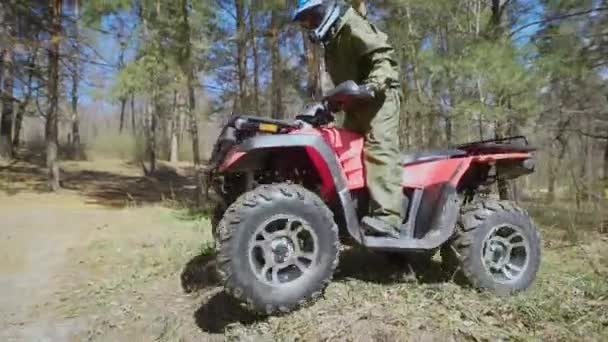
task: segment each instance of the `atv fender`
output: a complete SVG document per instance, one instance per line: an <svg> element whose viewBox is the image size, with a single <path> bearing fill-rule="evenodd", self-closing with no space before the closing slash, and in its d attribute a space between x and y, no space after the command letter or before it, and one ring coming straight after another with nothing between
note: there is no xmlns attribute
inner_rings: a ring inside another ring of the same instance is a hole
<svg viewBox="0 0 608 342"><path fill-rule="evenodd" d="M290 135L263 135L250 138L244 141L230 151L219 168L219 172L238 172L261 169L266 156L274 151L279 150L283 153L287 150L304 151L319 175L322 183L321 194L326 200L330 200L337 195L349 234L359 243L363 242L355 207L355 202L352 198L345 175L334 152L321 136L308 134L292 134Z"/></svg>

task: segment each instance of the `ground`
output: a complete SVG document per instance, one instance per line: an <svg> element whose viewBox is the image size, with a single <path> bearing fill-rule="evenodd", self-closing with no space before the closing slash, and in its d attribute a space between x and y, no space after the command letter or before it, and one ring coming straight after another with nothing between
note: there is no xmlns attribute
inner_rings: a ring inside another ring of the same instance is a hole
<svg viewBox="0 0 608 342"><path fill-rule="evenodd" d="M529 291L512 297L500 298L488 293L480 293L455 282L442 272L438 259L427 268L417 269L393 262L383 256L352 248L344 248L339 268L324 297L311 306L282 317L264 318L252 316L223 294L214 276L209 219L204 215L194 214L185 201L188 197L188 180L181 173L168 170L151 177L142 177L138 166L118 161L64 163L63 191L58 194L46 193L43 170L37 163L19 162L0 166L0 341L114 341L301 340L389 341L512 340L608 340L608 237L602 227L584 221L589 215L565 215L569 211L526 203L541 228L543 236L543 261L538 279Z"/></svg>

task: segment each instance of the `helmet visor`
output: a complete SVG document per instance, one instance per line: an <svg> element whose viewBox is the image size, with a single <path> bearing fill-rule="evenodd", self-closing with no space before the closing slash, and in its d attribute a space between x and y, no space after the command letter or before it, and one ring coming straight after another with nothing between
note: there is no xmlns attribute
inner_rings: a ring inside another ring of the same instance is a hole
<svg viewBox="0 0 608 342"><path fill-rule="evenodd" d="M311 1L304 1L304 3L301 3L296 12L293 18L293 21L297 22L303 27L308 30L316 29L319 25L320 26L324 16L325 11L325 7L322 0L313 0Z"/></svg>
<svg viewBox="0 0 608 342"><path fill-rule="evenodd" d="M312 30L318 28L321 23L322 18L319 14L315 9L312 9L299 14L296 19L300 26L307 30Z"/></svg>

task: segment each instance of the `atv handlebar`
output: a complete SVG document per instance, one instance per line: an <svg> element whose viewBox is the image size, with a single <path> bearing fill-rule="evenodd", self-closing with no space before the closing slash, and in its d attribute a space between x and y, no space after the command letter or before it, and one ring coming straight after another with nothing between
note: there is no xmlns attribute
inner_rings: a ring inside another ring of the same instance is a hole
<svg viewBox="0 0 608 342"><path fill-rule="evenodd" d="M375 96L374 92L366 86L359 86L353 81L347 81L340 84L326 94L320 103L316 103L308 106L301 115L296 116L296 124L301 126L309 125L315 127L326 125L334 121L334 118L332 114L341 110L351 108L353 104L361 101L365 102L373 100Z"/></svg>
<svg viewBox="0 0 608 342"><path fill-rule="evenodd" d="M356 101L370 101L374 99L375 95L373 91L366 86L359 86L353 81L347 81L340 84L330 91L329 90L328 94L322 99L328 103L330 108L335 106L342 107L350 107L351 104Z"/></svg>

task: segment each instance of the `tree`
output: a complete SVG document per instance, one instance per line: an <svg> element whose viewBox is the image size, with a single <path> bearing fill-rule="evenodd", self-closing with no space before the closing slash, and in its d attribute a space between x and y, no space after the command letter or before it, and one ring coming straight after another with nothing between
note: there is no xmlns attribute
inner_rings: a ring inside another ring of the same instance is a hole
<svg viewBox="0 0 608 342"><path fill-rule="evenodd" d="M72 81L71 96L71 115L72 127L71 138L72 158L79 159L84 159L81 143L80 126L80 120L78 108L79 96L79 87L81 74L80 70L81 66L80 61L80 39L79 34L80 30L79 26L80 20L80 0L73 0L73 11L74 15L73 22L73 36L74 34L73 51Z"/></svg>
<svg viewBox="0 0 608 342"><path fill-rule="evenodd" d="M246 53L246 45L247 41L246 36L246 27L245 4L244 0L235 0L236 20L236 32L237 60L238 93L239 94L238 103L236 106L236 112L242 112L247 106L247 66L246 62L247 58Z"/></svg>
<svg viewBox="0 0 608 342"><path fill-rule="evenodd" d="M282 63L281 59L280 44L280 15L278 9L272 9L271 14L271 20L269 30L270 42L269 40L271 58L272 76L272 100L271 109L272 117L276 119L282 119L284 114L283 101L283 94L281 82Z"/></svg>
<svg viewBox="0 0 608 342"><path fill-rule="evenodd" d="M13 150L12 143L13 120L14 108L14 92L13 94L15 72L14 59L15 21L15 13L12 6L8 6L5 4L0 4L0 20L3 24L3 28L0 34L4 44L0 47L0 74L3 74L0 78L0 83L2 83L1 101L2 103L0 123L0 158L11 159Z"/></svg>
<svg viewBox="0 0 608 342"><path fill-rule="evenodd" d="M58 109L59 95L59 85L60 81L59 70L60 45L62 29L61 25L62 7L62 0L52 0L51 6L49 6L50 30L51 35L50 44L48 51L48 84L49 104L46 116L45 136L46 142L46 163L49 174L49 186L54 191L60 190L60 178L58 160L58 119L59 113Z"/></svg>

